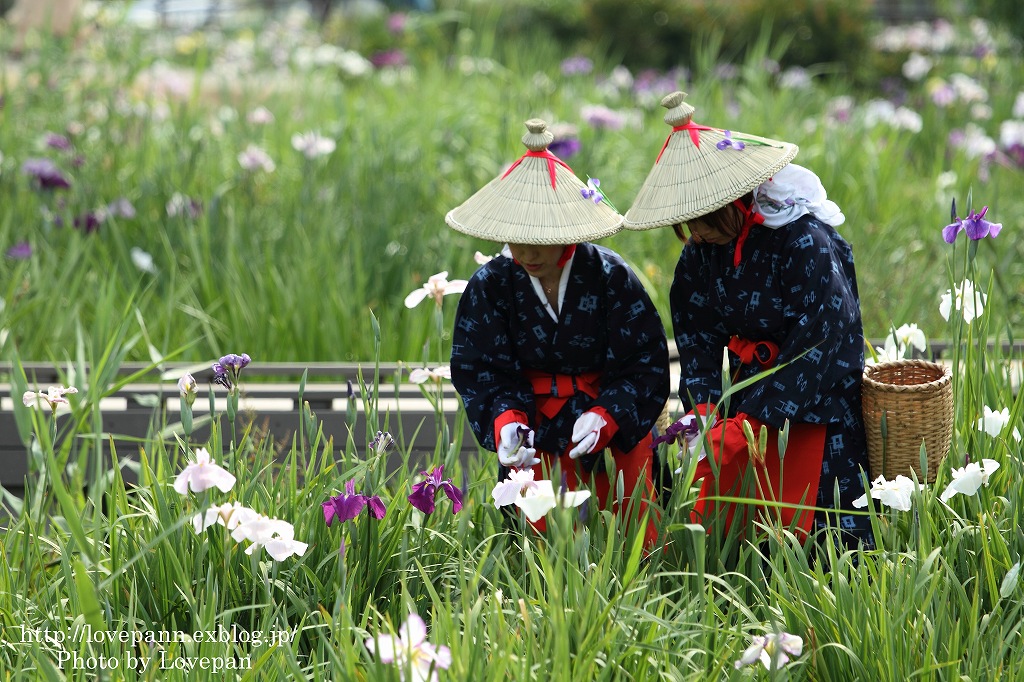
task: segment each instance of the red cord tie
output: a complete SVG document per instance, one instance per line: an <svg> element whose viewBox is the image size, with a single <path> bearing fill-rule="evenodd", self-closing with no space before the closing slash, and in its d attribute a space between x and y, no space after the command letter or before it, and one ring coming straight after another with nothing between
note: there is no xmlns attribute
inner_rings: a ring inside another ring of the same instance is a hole
<svg viewBox="0 0 1024 682"><path fill-rule="evenodd" d="M526 157L542 158L546 159L552 188L555 189L556 185L556 164L560 165L572 173L571 168L551 152L545 149L540 151L528 151L511 165L507 171L503 174L501 179L507 177Z"/></svg>
<svg viewBox="0 0 1024 682"><path fill-rule="evenodd" d="M737 199L732 202L744 215L744 222L737 238L733 263L734 267L738 267L742 260L742 248L749 235L750 230L755 223L759 225L764 223L764 216L753 210L753 206L749 207L745 206L741 200Z"/></svg>
<svg viewBox="0 0 1024 682"><path fill-rule="evenodd" d="M694 145L699 148L700 141L699 138L699 131L712 131L717 129L696 124L692 122L682 125L673 127L672 131L665 141L656 160L656 165L659 161L674 133L684 131L688 131L691 139Z"/></svg>
<svg viewBox="0 0 1024 682"><path fill-rule="evenodd" d="M728 344L728 349L737 355L742 364L751 364L756 361L763 367L767 369L773 366L779 352L778 345L770 341L753 341L733 335Z"/></svg>

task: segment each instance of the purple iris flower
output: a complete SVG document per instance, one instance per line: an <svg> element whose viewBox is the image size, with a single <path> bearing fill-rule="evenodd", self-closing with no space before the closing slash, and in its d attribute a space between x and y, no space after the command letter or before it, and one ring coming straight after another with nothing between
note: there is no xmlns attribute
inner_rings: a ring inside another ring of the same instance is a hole
<svg viewBox="0 0 1024 682"><path fill-rule="evenodd" d="M215 363L212 368L214 372L212 382L223 386L230 391L233 386L231 379L226 370L219 363Z"/></svg>
<svg viewBox="0 0 1024 682"><path fill-rule="evenodd" d="M379 520L384 518L386 511L384 504L379 496L369 496L355 493L353 480L346 481L345 493L331 497L322 504L326 524L329 528L334 521L344 522L356 518L365 507L375 518Z"/></svg>
<svg viewBox="0 0 1024 682"><path fill-rule="evenodd" d="M741 150L745 148L745 144L741 141L733 140L731 135L731 131L725 129L724 134L725 139L718 142L716 146L718 150L724 150L730 148L738 150Z"/></svg>
<svg viewBox="0 0 1024 682"><path fill-rule="evenodd" d="M593 69L593 61L584 56L578 55L565 59L561 64L561 71L564 76L583 75L591 73Z"/></svg>
<svg viewBox="0 0 1024 682"><path fill-rule="evenodd" d="M383 453L390 449L394 444L394 440L389 432L383 432L378 430L374 438L370 441L369 445L370 449L379 454Z"/></svg>
<svg viewBox="0 0 1024 682"><path fill-rule="evenodd" d="M98 230L103 221L103 217L98 213L90 211L84 214L77 216L73 219L73 224L75 228L80 229L87 234L92 233Z"/></svg>
<svg viewBox="0 0 1024 682"><path fill-rule="evenodd" d="M548 145L548 150L561 159L566 159L579 152L581 148L581 144L579 140L575 138L565 138L563 139L557 139Z"/></svg>
<svg viewBox="0 0 1024 682"><path fill-rule="evenodd" d="M72 147L71 141L66 136L54 133L47 133L46 138L46 146L63 151L69 151Z"/></svg>
<svg viewBox="0 0 1024 682"><path fill-rule="evenodd" d="M966 218L961 219L955 216L955 201L952 212L954 221L942 229L942 233L944 240L952 245L960 231L965 231L970 240L976 241L989 236L995 238L1001 230L1003 225L983 220L989 208L985 206L980 212L970 212Z"/></svg>
<svg viewBox="0 0 1024 682"><path fill-rule="evenodd" d="M413 492L407 497L411 504L425 514L432 514L435 508L435 496L438 488L442 489L445 494L453 503L453 514L458 513L462 508L462 492L452 484L451 479L443 479L443 466L438 466L430 472L422 471L421 474L427 478L413 486Z"/></svg>
<svg viewBox="0 0 1024 682"><path fill-rule="evenodd" d="M1019 142L1015 142L1004 149L1005 154L1020 168L1024 168L1024 145Z"/></svg>
<svg viewBox="0 0 1024 682"><path fill-rule="evenodd" d="M667 427L664 434L654 439L651 446L653 448L662 443L677 443L682 445L689 436L691 438L699 434L700 429L696 419L692 419L688 420L684 418L679 420Z"/></svg>
<svg viewBox="0 0 1024 682"><path fill-rule="evenodd" d="M32 177L37 187L44 190L66 189L71 186L70 181L55 163L45 158L32 158L26 160L22 166L22 173Z"/></svg>
<svg viewBox="0 0 1024 682"><path fill-rule="evenodd" d="M219 364L226 369L236 375L251 362L250 356L244 353L239 355L231 353L220 358Z"/></svg>
<svg viewBox="0 0 1024 682"><path fill-rule="evenodd" d="M222 385L230 391L233 384L237 383L239 375L242 369L250 363L251 359L249 355L245 353L239 355L231 353L220 358L220 360L211 367L214 373L213 383Z"/></svg>
<svg viewBox="0 0 1024 682"><path fill-rule="evenodd" d="M370 62L377 68L405 66L408 62L408 59L403 51L399 49L391 49L374 53L370 58Z"/></svg>
<svg viewBox="0 0 1024 682"><path fill-rule="evenodd" d="M9 248L6 253L7 257L18 260L22 260L30 258L32 254L32 248L29 242L20 242Z"/></svg>

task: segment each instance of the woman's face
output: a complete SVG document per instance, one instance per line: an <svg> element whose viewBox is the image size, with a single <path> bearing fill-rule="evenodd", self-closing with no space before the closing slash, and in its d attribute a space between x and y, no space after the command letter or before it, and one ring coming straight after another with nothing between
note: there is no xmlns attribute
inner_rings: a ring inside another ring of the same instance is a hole
<svg viewBox="0 0 1024 682"><path fill-rule="evenodd" d="M561 269L557 265L565 249L565 245L547 245L509 244L509 248L514 259L531 275L540 279L559 277Z"/></svg>

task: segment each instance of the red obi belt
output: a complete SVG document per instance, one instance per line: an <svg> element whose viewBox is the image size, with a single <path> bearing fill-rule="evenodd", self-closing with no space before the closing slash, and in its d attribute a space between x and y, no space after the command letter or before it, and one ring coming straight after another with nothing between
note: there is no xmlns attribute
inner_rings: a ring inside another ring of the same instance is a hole
<svg viewBox="0 0 1024 682"><path fill-rule="evenodd" d="M600 372L592 372L575 375L549 373L537 370L527 370L523 372L530 381L536 397L538 411L548 419L552 419L572 396L581 392L593 398L598 396Z"/></svg>

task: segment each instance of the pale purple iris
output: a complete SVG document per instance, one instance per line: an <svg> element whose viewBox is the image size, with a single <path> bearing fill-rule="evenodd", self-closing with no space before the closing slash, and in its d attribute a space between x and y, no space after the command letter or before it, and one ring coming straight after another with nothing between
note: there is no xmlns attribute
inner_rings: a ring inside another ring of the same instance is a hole
<svg viewBox="0 0 1024 682"><path fill-rule="evenodd" d="M231 353L221 357L219 361L212 366L214 374L213 383L222 385L230 391L234 383L237 383L240 372L244 368L250 363L251 359L249 355L245 353L239 355Z"/></svg>
<svg viewBox="0 0 1024 682"><path fill-rule="evenodd" d="M132 203L126 197L121 197L107 205L106 211L109 215L115 217L130 219L136 217L136 210Z"/></svg>
<svg viewBox="0 0 1024 682"><path fill-rule="evenodd" d="M725 129L724 133L725 139L718 142L716 146L718 150L732 149L741 150L745 148L745 144L741 141L735 140L732 139L731 131Z"/></svg>
<svg viewBox="0 0 1024 682"><path fill-rule="evenodd" d="M379 496L369 496L355 493L354 480L348 480L346 484L344 493L332 497L322 504L326 524L329 528L334 521L344 522L355 518L366 508L377 520L384 519L386 508Z"/></svg>
<svg viewBox="0 0 1024 682"><path fill-rule="evenodd" d="M692 438L699 434L700 430L699 425L695 419L681 419L667 427L664 434L654 439L651 446L653 448L662 443L677 443L681 445L685 443L688 438Z"/></svg>
<svg viewBox="0 0 1024 682"><path fill-rule="evenodd" d="M989 236L995 238L1001 230L1003 225L983 220L989 208L985 206L980 212L970 212L966 218L961 219L956 216L955 201L951 210L953 222L942 229L943 239L948 243L952 244L961 231L965 232L970 240L976 241Z"/></svg>
<svg viewBox="0 0 1024 682"><path fill-rule="evenodd" d="M426 515L432 514L435 508L435 496L439 487L452 502L453 515L457 513L462 509L462 492L452 484L451 479L443 479L443 466L438 466L430 472L424 471L420 473L427 478L413 486L413 492L407 497L411 504Z"/></svg>
<svg viewBox="0 0 1024 682"><path fill-rule="evenodd" d="M22 260L30 258L32 254L32 248L30 242L20 242L9 248L6 253L7 257L17 260Z"/></svg>
<svg viewBox="0 0 1024 682"><path fill-rule="evenodd" d="M68 151L73 147L70 141L66 136L54 133L47 133L45 141L47 146L56 149L63 151Z"/></svg>
<svg viewBox="0 0 1024 682"><path fill-rule="evenodd" d="M561 64L561 71L564 76L583 75L590 74L593 70L593 61L586 57L577 55L566 59Z"/></svg>
<svg viewBox="0 0 1024 682"><path fill-rule="evenodd" d="M32 158L26 160L22 166L22 172L32 178L36 186L40 189L46 190L65 189L71 186L70 181L55 163L45 158Z"/></svg>
<svg viewBox="0 0 1024 682"><path fill-rule="evenodd" d="M589 199L593 200L595 204L599 204L604 198L603 194L599 191L600 183L600 179L592 178L588 180L587 187L581 189L580 191L583 198Z"/></svg>

